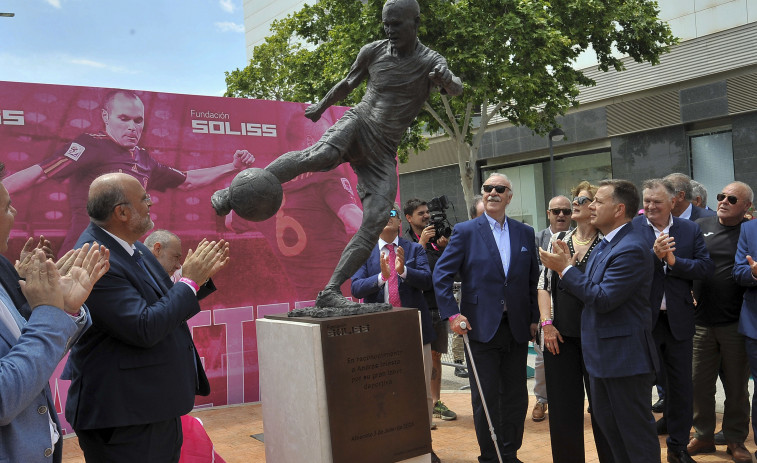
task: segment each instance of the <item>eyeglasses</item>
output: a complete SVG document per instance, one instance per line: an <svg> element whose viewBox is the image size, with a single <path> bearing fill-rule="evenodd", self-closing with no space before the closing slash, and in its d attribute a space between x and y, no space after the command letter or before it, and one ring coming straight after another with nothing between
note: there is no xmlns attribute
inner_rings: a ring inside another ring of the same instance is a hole
<svg viewBox="0 0 757 463"><path fill-rule="evenodd" d="M593 201L592 199L586 196L576 196L578 197L574 197L572 202L574 202L578 204L579 205L583 205L588 202L590 202L589 203Z"/></svg>
<svg viewBox="0 0 757 463"><path fill-rule="evenodd" d="M567 208L568 209L558 208L554 208L552 209L548 209L550 212L556 216L560 215L561 212L564 216L570 216L572 211L571 209Z"/></svg>
<svg viewBox="0 0 757 463"><path fill-rule="evenodd" d="M394 210L391 210L389 214L391 218L392 217L398 217L399 214L398 211Z"/></svg>
<svg viewBox="0 0 757 463"><path fill-rule="evenodd" d="M731 195L727 195L723 193L719 193L716 197L718 202L720 202L726 199L727 197L728 202L733 205L737 203L739 199L735 196Z"/></svg>
<svg viewBox="0 0 757 463"><path fill-rule="evenodd" d="M482 186L483 191L487 193L491 193L493 191L491 190L496 190L497 193L501 194L505 193L506 190L510 189L509 187L501 185L490 185L486 184Z"/></svg>

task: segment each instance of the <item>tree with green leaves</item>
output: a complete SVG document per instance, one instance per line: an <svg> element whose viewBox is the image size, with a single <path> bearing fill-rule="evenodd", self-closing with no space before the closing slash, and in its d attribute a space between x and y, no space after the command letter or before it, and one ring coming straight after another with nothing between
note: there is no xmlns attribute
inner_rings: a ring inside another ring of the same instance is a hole
<svg viewBox="0 0 757 463"><path fill-rule="evenodd" d="M555 118L578 104L579 87L596 84L571 65L582 52L593 49L601 71L624 69L618 53L629 56L636 61L657 64L660 56L676 41L667 25L659 20L657 2L649 0L418 0L422 11L418 40L445 56L451 70L463 80L464 93L454 98L438 93L433 94L400 145L399 159L405 161L410 150L423 151L428 145L423 133L446 133L456 144L462 187L469 207L472 201L474 173L472 168L489 121L498 115L516 125L524 125L542 135L555 127ZM361 47L367 43L385 38L381 22L383 0L321 0L273 23L270 36L253 50L253 58L247 67L226 73L227 96L307 102L316 102L347 74ZM365 83L340 103L352 106L360 101L365 91ZM473 127L473 116L480 112L480 126Z"/></svg>

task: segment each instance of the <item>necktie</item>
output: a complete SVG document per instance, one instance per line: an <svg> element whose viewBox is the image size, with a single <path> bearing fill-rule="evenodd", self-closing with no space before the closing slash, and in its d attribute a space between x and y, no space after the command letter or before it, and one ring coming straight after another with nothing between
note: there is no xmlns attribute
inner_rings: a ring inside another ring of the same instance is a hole
<svg viewBox="0 0 757 463"><path fill-rule="evenodd" d="M17 340L20 337L21 333L19 325L15 317L11 312L12 310L16 310L14 305L9 295L6 291L4 287L0 284L0 320L5 323L8 328Z"/></svg>
<svg viewBox="0 0 757 463"><path fill-rule="evenodd" d="M160 288L156 281L148 270L144 262L140 250L136 249L133 256L137 263L147 275L150 281L151 281L155 288Z"/></svg>
<svg viewBox="0 0 757 463"><path fill-rule="evenodd" d="M390 268L390 276L387 282L388 287L389 301L390 304L395 307L400 307L401 303L398 286L399 282L395 264L396 258L396 254L394 248L394 244L387 244L386 246L389 251L387 260Z"/></svg>

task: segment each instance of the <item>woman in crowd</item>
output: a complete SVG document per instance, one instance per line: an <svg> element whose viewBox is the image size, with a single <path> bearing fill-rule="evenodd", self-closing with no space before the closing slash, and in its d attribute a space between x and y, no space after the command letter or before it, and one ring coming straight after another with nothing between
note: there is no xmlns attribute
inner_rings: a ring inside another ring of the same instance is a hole
<svg viewBox="0 0 757 463"><path fill-rule="evenodd" d="M538 299L543 339L544 360L547 394L550 400L550 415L549 422L553 463L579 463L585 461L583 428L584 424L584 387L590 400L589 379L582 357L580 321L583 303L571 293L561 287L559 275L545 267L538 282ZM571 192L573 196L571 218L577 225L575 229L553 235L548 251L552 252L553 241L560 239L567 243L572 256L572 265L583 272L593 249L603 238L598 229L591 224L589 207L598 188L583 180ZM600 463L613 462L612 452L592 416L594 436Z"/></svg>

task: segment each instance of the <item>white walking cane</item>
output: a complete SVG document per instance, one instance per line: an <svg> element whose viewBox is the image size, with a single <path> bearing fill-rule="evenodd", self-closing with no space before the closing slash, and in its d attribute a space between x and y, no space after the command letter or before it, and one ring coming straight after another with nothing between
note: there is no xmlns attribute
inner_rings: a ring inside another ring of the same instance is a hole
<svg viewBox="0 0 757 463"><path fill-rule="evenodd" d="M463 333L463 339L468 352L471 365L474 375L476 383L478 389L491 435L498 458L499 463L504 463L498 446L497 439L487 406L479 379L471 350L467 333ZM460 327L463 331L467 329L467 325L465 321L460 322Z"/></svg>

